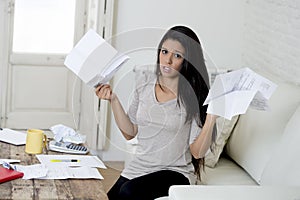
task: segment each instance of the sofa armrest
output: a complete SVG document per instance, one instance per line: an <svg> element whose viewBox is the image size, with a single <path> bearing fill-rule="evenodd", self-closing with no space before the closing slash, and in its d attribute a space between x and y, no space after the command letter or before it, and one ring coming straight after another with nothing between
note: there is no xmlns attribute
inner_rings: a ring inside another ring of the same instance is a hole
<svg viewBox="0 0 300 200"><path fill-rule="evenodd" d="M201 199L210 200L262 200L300 200L300 187L275 186L247 186L243 185L231 186L209 186L193 185L185 186L181 185L177 186L171 186L169 190L169 200L197 200Z"/></svg>

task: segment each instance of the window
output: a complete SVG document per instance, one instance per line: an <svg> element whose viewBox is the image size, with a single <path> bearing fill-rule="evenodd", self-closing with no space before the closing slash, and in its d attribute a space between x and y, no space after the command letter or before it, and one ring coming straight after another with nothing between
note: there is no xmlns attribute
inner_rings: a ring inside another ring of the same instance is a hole
<svg viewBox="0 0 300 200"><path fill-rule="evenodd" d="M74 40L74 33L76 5L76 0L15 0L14 26L12 51L15 53L33 53L66 54L72 49Z"/></svg>

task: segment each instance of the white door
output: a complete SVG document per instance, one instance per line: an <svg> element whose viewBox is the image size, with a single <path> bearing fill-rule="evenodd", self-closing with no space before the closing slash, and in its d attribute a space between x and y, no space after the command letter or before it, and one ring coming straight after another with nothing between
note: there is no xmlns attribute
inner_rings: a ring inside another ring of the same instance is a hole
<svg viewBox="0 0 300 200"><path fill-rule="evenodd" d="M5 97L3 105L2 124L6 127L17 129L37 128L46 129L56 124L63 124L77 129L79 123L80 107L80 99L81 85L79 80L63 64L66 55L72 48L74 44L84 34L85 14L85 1L81 0L10 0L8 4L9 8L7 13L8 17L7 35L9 39L5 45L8 52L7 59L4 72L6 76L3 82L6 83L4 94Z"/></svg>

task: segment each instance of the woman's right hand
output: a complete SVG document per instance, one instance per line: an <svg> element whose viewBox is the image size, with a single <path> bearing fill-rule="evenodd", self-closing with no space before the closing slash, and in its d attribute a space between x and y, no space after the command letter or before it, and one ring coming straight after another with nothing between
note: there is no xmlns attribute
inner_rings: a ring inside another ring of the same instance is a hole
<svg viewBox="0 0 300 200"><path fill-rule="evenodd" d="M95 92L98 98L101 99L107 100L111 101L115 95L113 93L110 85L106 84L100 84L95 90Z"/></svg>

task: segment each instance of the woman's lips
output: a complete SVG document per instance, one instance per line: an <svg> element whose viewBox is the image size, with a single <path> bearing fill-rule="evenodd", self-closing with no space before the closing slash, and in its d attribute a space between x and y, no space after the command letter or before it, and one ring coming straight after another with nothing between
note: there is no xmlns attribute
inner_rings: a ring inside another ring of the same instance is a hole
<svg viewBox="0 0 300 200"><path fill-rule="evenodd" d="M173 69L171 67L163 66L162 69L165 73L170 73Z"/></svg>

